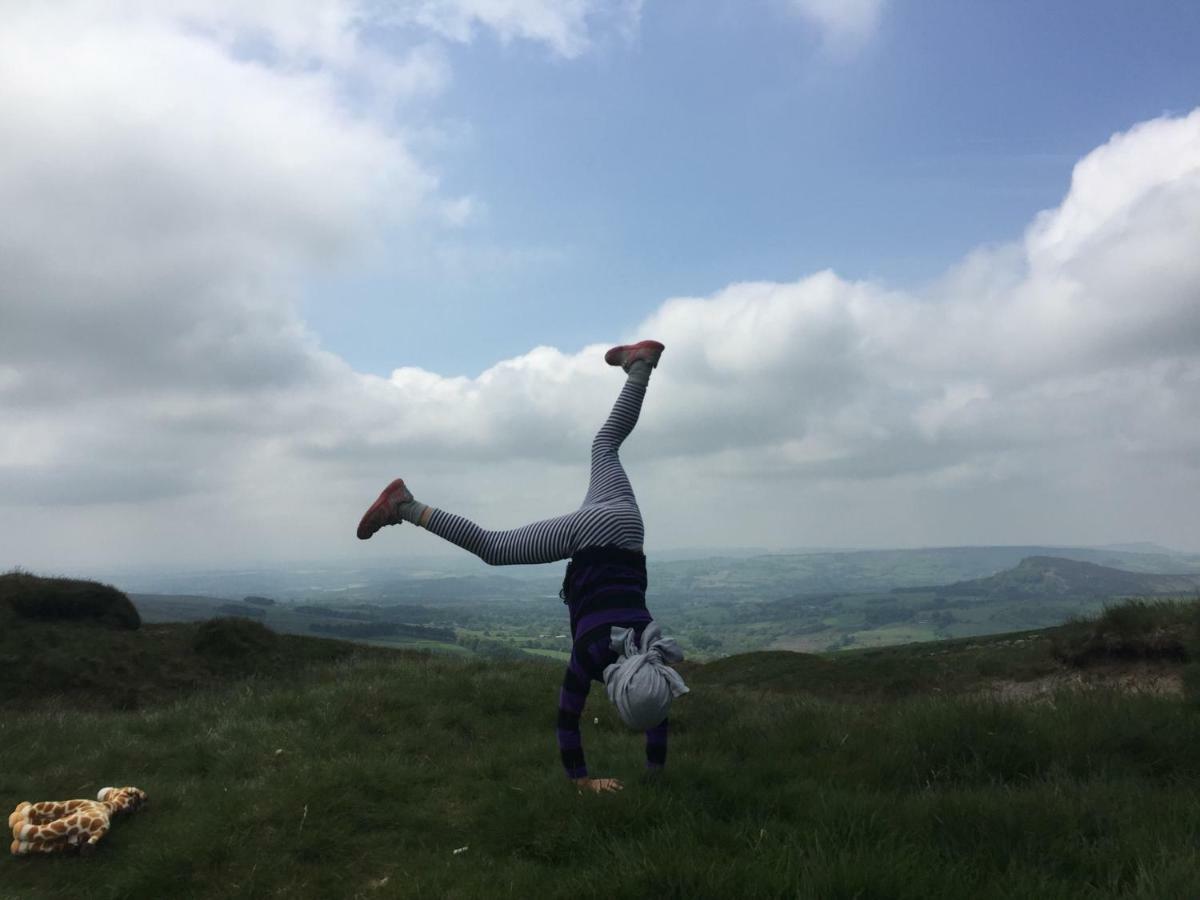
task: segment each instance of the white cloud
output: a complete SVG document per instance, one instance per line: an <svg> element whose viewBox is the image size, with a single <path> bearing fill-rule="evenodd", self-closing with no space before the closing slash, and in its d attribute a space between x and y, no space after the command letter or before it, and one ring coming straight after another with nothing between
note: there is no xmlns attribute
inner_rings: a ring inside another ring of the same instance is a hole
<svg viewBox="0 0 1200 900"><path fill-rule="evenodd" d="M0 203L7 212L0 220L1 395L14 402L102 396L152 378L159 387L255 388L303 382L326 365L293 309L294 283L310 267L357 250L389 226L420 225L423 237L440 227L459 228L487 214L483 199L442 194L437 173L412 152L393 104L438 91L450 75L431 35L420 32L408 49L381 50L369 33L401 12L424 9L419 2L376 4L346 0L242 4L227 0L122 0L102 5L70 1L59 4L11 4L0 42ZM466 2L438 4L444 15L460 12L487 27L541 41L556 20L584 39L586 6L558 11L551 5Z"/></svg>
<svg viewBox="0 0 1200 900"><path fill-rule="evenodd" d="M10 532L47 547L58 542L31 526L39 511L65 505L82 518L115 503L120 511L101 528L119 533L118 517L202 498L201 507L236 523L242 499L268 489L259 479L287 477L286 448L353 412L344 406L372 407L371 399L345 363L319 350L293 306L298 283L313 266L357 251L385 226L458 227L483 212L481 200L443 195L437 173L410 150L396 107L436 95L450 75L437 35L425 30L391 37L385 53L371 30L388 27L386 10L342 0L303 3L119 2L10 3L0 41L0 349L0 530L11 553L21 548ZM554 10L512 7L496 24L517 37L552 40Z"/></svg>
<svg viewBox="0 0 1200 900"><path fill-rule="evenodd" d="M97 15L67 27L80 8L23 6L0 36L0 417L0 565L48 560L200 560L395 553L392 537L360 547L352 533L360 510L394 474L409 477L421 498L501 527L565 511L583 496L587 447L621 381L601 360L601 342L570 353L544 346L464 379L403 367L386 379L361 374L320 348L296 312L297 285L313 262L352 252L385 220L454 225L477 215L477 200L449 197L377 102L356 103L358 21L334 3L293 21L270 4L251 14L197 3L160 16L147 4L133 20ZM1200 484L1200 168L1200 112L1140 124L1081 159L1062 205L1036 217L1021 241L976 252L930 289L914 294L821 271L790 283L741 282L710 296L669 299L626 337L658 337L669 346L625 455L645 509L652 545L887 543L1098 540L1131 536L1200 545L1191 498ZM472 28L528 12L524 31L565 54L580 47L538 20L546 8L471 5ZM426 553L437 541L421 533L404 537Z"/></svg>
<svg viewBox="0 0 1200 900"><path fill-rule="evenodd" d="M1163 167L1161 158L1192 160L1200 147L1200 112L1142 124L1082 159L1062 205L1037 217L1021 242L977 252L928 291L908 294L822 272L791 283L737 283L710 297L671 299L626 337L656 336L669 346L629 450L649 501L677 512L691 502L679 491L754 497L759 480L772 487L758 502L736 503L748 542L767 542L788 517L764 517L764 505L810 503L819 516L796 510L783 543L818 543L837 502L871 484L883 501L936 506L956 495L960 507L940 512L945 526L913 512L921 527L890 533L858 520L841 522L834 531L842 541L1032 540L1043 525L1071 518L1063 510L1109 506L1109 518L1075 519L1075 535L1043 534L1045 541L1118 537L1126 530L1159 529L1159 539L1195 544L1200 538L1186 504L1170 501L1175 485L1200 483L1200 304L1200 259L1200 161ZM321 450L326 464L427 457L458 461L464 485L476 483L472 468L519 456L562 466L579 457L616 388L594 345L569 356L544 347L471 379L447 379L415 370L399 370L375 398L395 406L380 426L332 430ZM671 540L720 539L721 526L700 530L675 516ZM1028 505L1027 515L990 517L985 503L1010 504L1016 497ZM972 528L962 526L965 507L979 511ZM526 509L516 486L506 502Z"/></svg>
<svg viewBox="0 0 1200 900"><path fill-rule="evenodd" d="M395 22L419 24L455 41L470 42L478 28L490 29L504 42L522 39L543 42L564 58L577 57L590 48L597 21L605 21L626 39L636 32L644 0L501 0L415 0L381 5Z"/></svg>
<svg viewBox="0 0 1200 900"><path fill-rule="evenodd" d="M56 14L27 15L0 33L0 141L7 148L0 171L0 205L12 213L0 219L0 268L3 272L1 352L22 367L21 393L81 399L152 379L163 389L204 386L216 390L295 381L313 370L312 356L280 282L302 262L331 257L356 244L378 220L417 219L438 203L436 177L410 155L401 140L381 123L348 114L338 100L338 77L322 71L288 73L231 56L209 39L172 22L98 22L72 29Z"/></svg>
<svg viewBox="0 0 1200 900"><path fill-rule="evenodd" d="M793 10L818 28L825 43L836 51L852 50L862 45L877 32L882 15L885 0L787 0Z"/></svg>

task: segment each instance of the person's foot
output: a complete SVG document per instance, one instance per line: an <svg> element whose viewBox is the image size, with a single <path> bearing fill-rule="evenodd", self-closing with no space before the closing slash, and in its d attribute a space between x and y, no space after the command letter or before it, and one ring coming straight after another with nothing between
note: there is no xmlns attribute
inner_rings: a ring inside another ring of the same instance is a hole
<svg viewBox="0 0 1200 900"><path fill-rule="evenodd" d="M364 540L369 538L381 528L388 525L399 524L403 521L400 516L399 506L414 499L402 479L396 479L386 487L360 520L357 530L357 537Z"/></svg>
<svg viewBox="0 0 1200 900"><path fill-rule="evenodd" d="M633 361L644 360L653 368L657 366L659 358L665 348L662 343L651 340L645 340L635 344L615 346L605 353L605 362L612 366L621 366L627 373Z"/></svg>

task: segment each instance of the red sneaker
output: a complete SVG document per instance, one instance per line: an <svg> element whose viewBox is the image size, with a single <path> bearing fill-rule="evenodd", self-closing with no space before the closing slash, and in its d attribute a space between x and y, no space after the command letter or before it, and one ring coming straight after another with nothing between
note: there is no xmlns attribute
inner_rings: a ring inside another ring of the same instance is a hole
<svg viewBox="0 0 1200 900"><path fill-rule="evenodd" d="M612 366L620 366L627 372L633 362L640 359L648 361L652 368L656 367L660 356L665 348L662 343L651 340L645 340L632 345L622 345L614 347L607 351L605 355L605 362Z"/></svg>
<svg viewBox="0 0 1200 900"><path fill-rule="evenodd" d="M413 500L413 496L406 487L403 479L396 479L387 486L363 516L357 528L357 537L364 540L369 538L381 528L388 525L399 524L403 521L399 516L398 509L400 504Z"/></svg>

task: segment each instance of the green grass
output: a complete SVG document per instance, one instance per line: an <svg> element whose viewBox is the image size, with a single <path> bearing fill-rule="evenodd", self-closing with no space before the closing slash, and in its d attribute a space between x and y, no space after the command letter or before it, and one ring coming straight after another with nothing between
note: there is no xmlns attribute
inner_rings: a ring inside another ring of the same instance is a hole
<svg viewBox="0 0 1200 900"><path fill-rule="evenodd" d="M565 664L570 659L570 654L566 652L557 650L534 648L522 648L525 653L535 656L558 661Z"/></svg>
<svg viewBox="0 0 1200 900"><path fill-rule="evenodd" d="M272 668L215 673L213 689L177 691L162 703L131 710L91 709L84 693L5 710L0 720L0 798L10 810L18 801L89 796L106 784L136 784L151 795L146 809L120 821L93 858L0 858L0 898L312 897L773 897L1000 898L1188 897L1200 895L1200 754L1200 710L1183 700L1102 690L1057 694L1051 703L1005 703L983 698L977 688L991 677L1032 678L1057 668L1045 633L846 652L825 657L770 652L685 668L694 691L673 709L669 768L658 780L643 779L641 738L625 732L597 687L582 722L592 773L626 779L621 795L579 795L558 769L553 731L560 666L546 660L487 662L358 648L343 658L321 661L315 647L333 642L279 637ZM196 639L181 625L180 648Z"/></svg>
<svg viewBox="0 0 1200 900"><path fill-rule="evenodd" d="M0 606L0 665L5 673L4 688L0 693L0 714L7 708L39 709L46 702L65 694L76 707L98 709L130 709L162 703L241 678L254 676L286 678L305 671L311 664L358 655L388 653L382 650L342 642L270 633L253 621L234 619L170 625L145 625L135 631L102 627L87 622L27 620L16 616L6 619ZM239 652L243 644L251 652Z"/></svg>
<svg viewBox="0 0 1200 900"><path fill-rule="evenodd" d="M426 651L442 653L462 657L470 657L475 655L469 649L455 644L450 644L443 642L420 640L357 639L356 642L369 646L416 651Z"/></svg>
<svg viewBox="0 0 1200 900"><path fill-rule="evenodd" d="M952 640L850 650L818 655L778 651L765 651L724 658L697 667L684 663L681 669L699 683L712 688L745 687L774 692L801 692L833 700L889 699L932 694L957 694L974 692L999 679L1028 682L1059 672L1063 668L1049 653L1057 630L1051 629Z"/></svg>

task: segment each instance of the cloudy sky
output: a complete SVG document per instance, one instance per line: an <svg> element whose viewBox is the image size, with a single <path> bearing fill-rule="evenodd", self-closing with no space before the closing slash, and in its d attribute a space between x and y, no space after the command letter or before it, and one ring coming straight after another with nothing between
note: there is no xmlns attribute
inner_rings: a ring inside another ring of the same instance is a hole
<svg viewBox="0 0 1200 900"><path fill-rule="evenodd" d="M500 528L571 510L583 496L587 448L622 380L601 361L608 344L653 336L668 346L624 456L647 520L648 548L1094 543L1146 540L1200 550L1200 43L1200 6L1192 2L885 0L357 0L5 2L0 55L0 565L69 572L150 564L213 566L332 560L396 561L441 550L436 537L404 527L358 543L356 520L384 483L400 474L420 499Z"/></svg>

